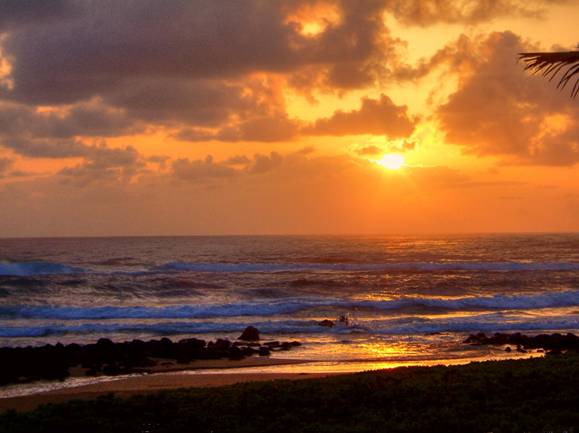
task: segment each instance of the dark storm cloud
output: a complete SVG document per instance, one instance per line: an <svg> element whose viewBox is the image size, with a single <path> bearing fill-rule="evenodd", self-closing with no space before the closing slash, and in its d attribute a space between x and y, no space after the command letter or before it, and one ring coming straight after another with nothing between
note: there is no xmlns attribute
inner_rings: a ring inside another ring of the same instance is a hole
<svg viewBox="0 0 579 433"><path fill-rule="evenodd" d="M277 152L272 152L268 154L256 154L251 158L244 155L240 155L220 162L214 160L213 156L209 155L204 159L193 160L189 159L178 159L172 162L171 176L179 180L186 181L201 181L230 179L237 176L246 175L261 175L278 169L288 157L292 158L301 156L303 154L299 152L286 155L282 155Z"/></svg>
<svg viewBox="0 0 579 433"><path fill-rule="evenodd" d="M133 80L130 85L112 88L103 92L103 97L106 102L113 106L123 107L132 118L138 119L150 122L174 122L204 126L216 126L228 120L234 114L242 118L249 114L254 114L267 109L260 105L260 99L267 93L267 89L261 89L259 97L251 91L251 87L214 80L163 79L147 80Z"/></svg>
<svg viewBox="0 0 579 433"><path fill-rule="evenodd" d="M114 136L137 131L146 123L181 127L177 137L186 140L257 141L268 142L290 140L298 136L301 125L286 115L283 99L279 97L279 85L252 76L254 72L266 71L291 75L305 68L311 68L321 75L325 86L351 88L371 84L383 71L387 55L395 44L388 36L381 18L382 0L332 1L341 18L315 37L302 35L300 23L292 18L301 8L319 3L311 0L291 0L277 3L252 0L220 2L206 0L161 2L150 0L49 2L43 7L27 2L29 9L0 0L0 8L11 11L5 17L8 32L3 42L3 51L11 66L10 75L0 92L5 101L13 101L12 107L0 108L0 122L10 125L0 133L1 144L25 155L50 157L75 156L82 153L75 136ZM36 112L36 105L70 105L74 107L64 116ZM99 100L99 106L84 106L92 100Z"/></svg>
<svg viewBox="0 0 579 433"><path fill-rule="evenodd" d="M62 169L59 173L62 179L69 183L80 185L84 185L95 182L100 182L109 180L114 181L120 181L129 180L133 177L141 172L145 167L145 161L141 154L132 146L127 146L123 148L110 148L103 144L96 146L86 146L84 149L84 161L79 165Z"/></svg>
<svg viewBox="0 0 579 433"><path fill-rule="evenodd" d="M49 157L56 158L72 156L82 156L85 152L84 145L77 139L78 135L98 137L115 136L134 131L134 121L130 120L122 110L115 110L107 107L100 103L90 102L78 104L62 112L40 112L33 107L24 104L10 103L0 104L0 145L11 149L26 156Z"/></svg>
<svg viewBox="0 0 579 433"><path fill-rule="evenodd" d="M72 139L67 139L63 140L53 139L48 140L42 139L10 138L2 140L2 144L20 154L25 156L39 158L57 158L80 157L85 155L87 146L82 142Z"/></svg>
<svg viewBox="0 0 579 433"><path fill-rule="evenodd" d="M300 128L300 122L287 118L284 114L278 115L256 117L222 127L214 131L200 128L185 128L175 135L177 139L189 141L204 141L213 140L229 142L246 141L267 142L286 141L294 139L298 136Z"/></svg>
<svg viewBox="0 0 579 433"><path fill-rule="evenodd" d="M88 104L76 105L63 112L40 112L29 106L22 104L0 104L0 135L7 136L31 135L36 137L53 138L67 138L79 135L92 136L98 136L117 135L127 131L132 122L126 117L125 113L119 110L113 110L100 104Z"/></svg>
<svg viewBox="0 0 579 433"><path fill-rule="evenodd" d="M180 159L175 160L172 164L172 175L179 180L190 181L196 181L210 179L222 179L229 178L236 175L239 171L224 164L215 162L212 156L208 155L205 159L200 160Z"/></svg>
<svg viewBox="0 0 579 433"><path fill-rule="evenodd" d="M343 111L337 111L331 117L319 120L311 127L305 129L305 133L313 135L356 135L363 134L386 135L392 137L404 137L410 135L414 129L415 123L408 115L406 106L397 106L387 95L383 95L378 99L362 98L362 104L359 110L355 110L347 112Z"/></svg>
<svg viewBox="0 0 579 433"><path fill-rule="evenodd" d="M247 156L243 155L236 155L232 157L231 157L224 161L224 164L229 165L246 165L250 163L250 159Z"/></svg>
<svg viewBox="0 0 579 433"><path fill-rule="evenodd" d="M510 162L522 164L571 165L579 161L579 106L565 94L556 91L548 81L525 72L522 65L513 61L519 52L536 49L523 42L519 36L509 32L489 34L486 38L473 40L461 38L454 48L457 55L469 66L461 72L460 86L438 110L439 121L449 141L462 146L469 152L480 155L501 155ZM449 56L451 63L455 56Z"/></svg>
<svg viewBox="0 0 579 433"><path fill-rule="evenodd" d="M0 0L0 31L4 31L14 26L37 25L53 19L59 19L72 13L73 9L71 2L66 0Z"/></svg>
<svg viewBox="0 0 579 433"><path fill-rule="evenodd" d="M37 27L13 26L4 45L5 50L13 62L14 90L4 92L12 98L32 103L53 104L77 101L116 88L127 86L142 79L196 79L237 76L253 71L270 71L287 72L309 64L324 64L329 66L336 85L350 86L369 79L356 74L368 75L369 66L364 64L382 49L379 35L384 29L378 13L384 5L379 1L338 2L342 15L342 21L315 38L303 36L297 24L285 21L291 11L310 1L265 2L257 0L226 2L204 0L160 2L151 0L123 1L104 0L97 2L74 2L75 14L64 14L60 20L39 21Z"/></svg>
<svg viewBox="0 0 579 433"><path fill-rule="evenodd" d="M548 7L557 4L571 3L575 0L544 0L539 2L524 0L387 0L387 10L398 20L404 24L426 26L441 23L475 24L491 20L495 18L509 16L517 16L539 18L547 11Z"/></svg>
<svg viewBox="0 0 579 433"><path fill-rule="evenodd" d="M333 86L348 88L370 84L385 68L389 56L394 56L393 47L398 43L389 36L380 14L386 10L403 22L425 25L436 22L478 22L509 14L537 15L541 9L516 0L478 1L414 0L335 0L331 2L339 9L340 19L315 38L300 34L300 25L289 18L302 7L319 3L313 0L266 1L256 0L223 1L203 0L174 0L167 2L152 0L102 0L98 2L75 0L0 0L0 27L4 21L9 31L3 47L13 62L14 90L4 92L12 98L33 103L54 104L77 101L118 88L129 87L143 79L213 79L239 76L252 71L293 72L307 65L325 66L328 80Z"/></svg>
<svg viewBox="0 0 579 433"><path fill-rule="evenodd" d="M409 68L397 70L401 63L398 52L402 42L392 37L383 22L383 12L390 13L403 23L425 25L441 22L479 22L508 14L537 16L541 9L515 0L449 2L445 0L406 1L392 0L298 0L276 1L249 0L229 1L199 0L175 0L164 2L153 0L100 1L76 0L0 0L1 55L12 65L9 76L0 83L0 144L28 156L58 157L83 155L82 137L109 137L143 131L146 123L179 128L177 137L186 140L259 141L263 142L286 141L303 135L382 134L397 137L409 135L414 125L403 107L397 107L384 95L380 101L365 99L359 111L340 112L309 127L287 116L279 84L255 75L282 75L291 84L305 91L321 87L325 90L341 91L368 86L384 79L411 79L424 75L443 60L435 59L420 70ZM304 8L314 10L323 3L337 10L337 19L329 22L323 14L319 18L327 24L318 35L304 35L299 16ZM66 113L37 112L37 106L66 106Z"/></svg>
<svg viewBox="0 0 579 433"><path fill-rule="evenodd" d="M175 135L178 139L192 141L201 141L214 140L230 142L244 141L270 142L291 140L301 136L324 135L340 136L372 134L393 137L407 137L413 132L415 125L415 120L410 118L407 112L407 107L395 105L389 97L382 95L379 99L361 98L361 107L357 110L347 111L338 111L328 118L319 119L310 126L297 120L288 118L285 114L277 113L267 116L255 117L223 127L213 131L202 128L185 128Z"/></svg>
<svg viewBox="0 0 579 433"><path fill-rule="evenodd" d="M254 156L254 160L252 165L248 168L248 172L254 174L261 174L266 173L275 169L283 163L284 157L276 152L272 152L268 155L258 154Z"/></svg>

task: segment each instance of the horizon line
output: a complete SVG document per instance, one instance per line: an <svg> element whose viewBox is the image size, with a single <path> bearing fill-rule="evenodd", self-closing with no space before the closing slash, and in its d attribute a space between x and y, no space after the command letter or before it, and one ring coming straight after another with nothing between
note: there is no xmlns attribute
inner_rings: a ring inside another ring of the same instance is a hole
<svg viewBox="0 0 579 433"><path fill-rule="evenodd" d="M194 234L132 234L120 235L116 234L106 235L50 235L28 236L0 236L0 241L5 240L62 239L94 239L129 238L156 238L217 237L321 237L382 237L411 236L478 236L485 235L489 236L494 235L579 235L579 231L489 231L487 232L409 232L387 233L260 233L253 234L249 233L242 233Z"/></svg>

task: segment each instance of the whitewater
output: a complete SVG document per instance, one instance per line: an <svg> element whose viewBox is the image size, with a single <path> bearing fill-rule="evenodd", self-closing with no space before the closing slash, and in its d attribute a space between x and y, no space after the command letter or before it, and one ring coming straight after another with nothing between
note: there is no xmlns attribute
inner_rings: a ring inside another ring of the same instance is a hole
<svg viewBox="0 0 579 433"><path fill-rule="evenodd" d="M247 324L257 326L267 339L300 340L305 344L289 356L312 359L393 358L407 356L460 358L472 356L473 349L461 343L470 332L579 332L579 234L541 234L529 235L415 236L350 236L180 237L28 239L0 239L0 346L22 346L61 342L90 342L102 337L122 341L137 338L235 338ZM334 320L343 314L351 318L348 326L323 327L321 320Z"/></svg>

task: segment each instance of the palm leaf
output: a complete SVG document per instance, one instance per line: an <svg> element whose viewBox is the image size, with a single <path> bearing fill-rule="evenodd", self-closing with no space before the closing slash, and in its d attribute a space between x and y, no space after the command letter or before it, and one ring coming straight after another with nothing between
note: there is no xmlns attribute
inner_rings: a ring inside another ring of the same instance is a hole
<svg viewBox="0 0 579 433"><path fill-rule="evenodd" d="M571 91L571 97L574 98L579 94L579 51L571 51L567 52L546 52L524 53L519 53L519 59L525 63L525 70L529 70L533 73L540 73L551 81L561 72L563 73L556 88L562 89L576 76L574 84Z"/></svg>

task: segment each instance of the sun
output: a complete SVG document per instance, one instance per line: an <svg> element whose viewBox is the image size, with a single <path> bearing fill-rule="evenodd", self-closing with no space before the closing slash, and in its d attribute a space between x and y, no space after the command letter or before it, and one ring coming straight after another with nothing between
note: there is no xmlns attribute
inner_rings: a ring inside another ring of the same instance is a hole
<svg viewBox="0 0 579 433"><path fill-rule="evenodd" d="M383 167L390 170L397 170L401 168L405 165L405 159L403 155L399 154L385 154L381 159L376 162Z"/></svg>

